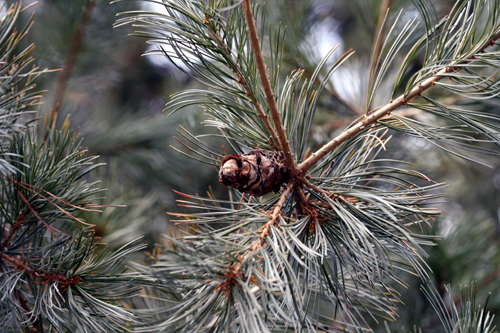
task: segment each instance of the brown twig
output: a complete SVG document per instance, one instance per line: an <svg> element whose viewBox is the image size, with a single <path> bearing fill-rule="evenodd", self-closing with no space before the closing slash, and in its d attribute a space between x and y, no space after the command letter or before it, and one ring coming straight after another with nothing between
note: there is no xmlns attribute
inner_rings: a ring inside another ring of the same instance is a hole
<svg viewBox="0 0 500 333"><path fill-rule="evenodd" d="M445 78L448 73L460 70L462 65L467 63L469 59L460 59L449 64L447 68L442 69L413 89L406 95L402 95L384 106L373 111L349 128L314 153L307 159L297 166L304 172L307 171L316 163L327 154L344 142L348 140L363 130L367 127L372 125L382 118L388 115L393 111L402 106L412 101L420 96L422 92L428 89L444 78ZM494 44L495 41L500 38L500 33L499 33L478 51L478 53L483 51L488 47Z"/></svg>
<svg viewBox="0 0 500 333"><path fill-rule="evenodd" d="M87 223L82 220L77 218L72 215L67 211L40 193L37 192L24 185L20 182L17 182L20 186L28 190L44 199L49 203L50 203L54 206L60 211L72 219L81 223L88 226L94 226L91 224ZM80 209L80 207L73 205L62 200L53 195L49 192L45 191L46 192L56 199L64 203L69 205L74 208ZM93 210L82 208L81 210L103 212L98 210ZM1 244L0 247L1 249Z"/></svg>
<svg viewBox="0 0 500 333"><path fill-rule="evenodd" d="M69 278L65 275L57 272L53 273L43 271L39 269L36 269L14 257L1 252L0 253L0 258L6 261L17 268L17 270L22 271L34 278L45 284L52 283L57 283L58 290L62 293L69 286L79 284L84 280L78 276L74 276Z"/></svg>
<svg viewBox="0 0 500 333"><path fill-rule="evenodd" d="M324 196L328 196L328 193L322 189L311 183L304 177L302 180L302 183L306 186L320 193Z"/></svg>
<svg viewBox="0 0 500 333"><path fill-rule="evenodd" d="M257 251L266 243L266 239L269 234L271 228L277 221L278 217L281 213L281 209L286 199L294 187L294 183L290 181L287 185L285 189L281 194L279 199L275 206L270 218L264 226L260 230L260 239L249 248L236 265L234 269L237 272L241 271L242 263Z"/></svg>
<svg viewBox="0 0 500 333"><path fill-rule="evenodd" d="M9 232L0 245L0 251L3 251L14 235L20 228L25 219L27 215L24 211L22 212L21 212L13 226L11 228Z"/></svg>
<svg viewBox="0 0 500 333"><path fill-rule="evenodd" d="M20 269L23 269L24 271L23 266L25 269L25 267L24 263L23 263L14 257L8 255L2 252L0 252L0 258L10 263Z"/></svg>
<svg viewBox="0 0 500 333"><path fill-rule="evenodd" d="M29 209L37 218L40 222L42 222L55 236L57 233L61 233L61 231L60 231L46 223L38 214L34 209L29 203L27 199L24 196L19 190L17 187L16 190L18 194L21 199L26 205ZM9 180L14 186L14 181L9 178ZM66 234L62 233L63 234L67 236Z"/></svg>
<svg viewBox="0 0 500 333"><path fill-rule="evenodd" d="M329 132L333 131L341 127L350 124L361 117L355 116L353 117L348 117L339 119L327 124L322 126L320 125L316 127L318 129L322 131ZM402 110L398 110L392 113L399 116L408 117L415 116L422 113L423 111L419 109L413 108L409 108Z"/></svg>
<svg viewBox="0 0 500 333"><path fill-rule="evenodd" d="M36 213L29 204L25 197L22 194L16 186L16 190L23 201L29 208L30 209L28 212L22 211L21 212L12 226L9 232L4 239L0 245L0 252L4 250L17 231L20 229L26 218L30 213L31 212L38 216ZM14 180L10 179L12 178L7 177L7 178L12 185L15 186Z"/></svg>
<svg viewBox="0 0 500 333"><path fill-rule="evenodd" d="M250 4L250 0L243 0L243 5L251 43L260 77L269 107L272 119L276 129L284 156L289 170L292 177L298 174L299 170L294 160L290 145L286 135L272 89L269 78L267 74L266 66L260 46L257 30Z"/></svg>
<svg viewBox="0 0 500 333"><path fill-rule="evenodd" d="M13 180L15 183L24 188L38 195L38 193L34 190L37 190L45 193L56 200L73 208L75 208L79 210L90 212L97 212L102 213L102 210L94 209L93 208L110 207L125 207L122 205L108 205L104 206L100 205L86 206L77 206L70 203L59 198L53 194L41 188L26 183L20 182ZM42 197L42 198L47 199L46 197ZM91 208L87 208L89 207L93 207Z"/></svg>
<svg viewBox="0 0 500 333"><path fill-rule="evenodd" d="M85 28L89 21L93 10L95 6L95 0L87 0L83 15L78 26L75 34L73 38L65 68L59 79L57 86L54 105L51 112L51 121L54 122L55 121L55 117L64 98L67 88L67 84L73 70L76 64L77 56L81 47L84 35Z"/></svg>
<svg viewBox="0 0 500 333"><path fill-rule="evenodd" d="M299 184L294 186L294 199L297 204L296 207L297 211L297 215L300 216L304 215L304 209L307 205L307 201L308 201L305 195L303 188Z"/></svg>

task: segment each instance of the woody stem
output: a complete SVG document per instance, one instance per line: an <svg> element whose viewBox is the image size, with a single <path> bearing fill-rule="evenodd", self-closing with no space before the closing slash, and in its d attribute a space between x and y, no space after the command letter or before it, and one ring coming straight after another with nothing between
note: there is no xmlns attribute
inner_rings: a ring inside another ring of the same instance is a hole
<svg viewBox="0 0 500 333"><path fill-rule="evenodd" d="M327 192L317 186L311 183L304 177L303 179L302 177L302 183L306 186L315 191L322 194L323 195L327 196Z"/></svg>
<svg viewBox="0 0 500 333"><path fill-rule="evenodd" d="M27 213L22 212L18 217L16 221L12 227L11 227L10 231L4 239L0 245L0 251L3 251L17 231L19 230L26 217Z"/></svg>
<svg viewBox="0 0 500 333"><path fill-rule="evenodd" d="M289 170L292 177L299 173L299 170L294 160L290 145L285 132L272 89L270 81L267 74L266 66L260 46L256 25L250 5L250 0L243 0L243 5L251 43L257 66L268 104L273 122L275 126L283 153Z"/></svg>
<svg viewBox="0 0 500 333"><path fill-rule="evenodd" d="M260 239L251 246L245 253L239 262L235 267L235 271L238 272L241 270L242 263L262 247L266 243L266 239L270 232L272 226L276 223L286 199L291 192L294 186L294 182L287 183L285 190L281 194L279 199L275 206L272 214L270 218L264 226L260 230Z"/></svg>
<svg viewBox="0 0 500 333"><path fill-rule="evenodd" d="M303 207L306 207L308 202L303 189L301 185L300 184L296 184L293 189L294 191L294 199L297 204L296 206L297 212L299 216L303 215L304 213Z"/></svg>
<svg viewBox="0 0 500 333"><path fill-rule="evenodd" d="M428 89L436 83L446 77L449 72L461 70L460 66L465 64L470 61L471 56L467 59L457 60L449 64L448 67L442 69L413 89L407 94L401 96L382 107L370 112L351 127L329 142L308 157L305 161L298 165L298 168L304 172L308 170L331 151L366 128L374 124L379 120L398 108L414 100L420 96L422 92ZM476 53L482 52L500 38L500 33L499 33Z"/></svg>

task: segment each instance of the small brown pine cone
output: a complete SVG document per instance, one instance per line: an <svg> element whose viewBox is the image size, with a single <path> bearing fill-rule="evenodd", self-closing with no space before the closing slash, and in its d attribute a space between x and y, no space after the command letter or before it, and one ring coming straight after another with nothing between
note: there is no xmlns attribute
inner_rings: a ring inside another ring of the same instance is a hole
<svg viewBox="0 0 500 333"><path fill-rule="evenodd" d="M282 184L288 180L288 170L281 152L273 154L261 149L255 149L245 154L239 155L228 155L223 159L219 173L219 181L225 185L233 187L242 192L255 196L261 196L273 191L278 192Z"/></svg>

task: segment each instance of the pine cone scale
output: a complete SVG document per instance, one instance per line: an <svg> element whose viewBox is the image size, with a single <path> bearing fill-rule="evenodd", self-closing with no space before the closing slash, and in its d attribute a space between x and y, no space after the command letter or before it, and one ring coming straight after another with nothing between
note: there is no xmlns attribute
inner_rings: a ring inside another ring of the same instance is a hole
<svg viewBox="0 0 500 333"><path fill-rule="evenodd" d="M255 149L245 154L239 155L228 155L223 159L219 173L219 181L225 185L233 187L242 192L257 196L261 196L274 191L275 192L279 191L283 183L287 181L289 177L285 162L281 152L271 153L261 149Z"/></svg>

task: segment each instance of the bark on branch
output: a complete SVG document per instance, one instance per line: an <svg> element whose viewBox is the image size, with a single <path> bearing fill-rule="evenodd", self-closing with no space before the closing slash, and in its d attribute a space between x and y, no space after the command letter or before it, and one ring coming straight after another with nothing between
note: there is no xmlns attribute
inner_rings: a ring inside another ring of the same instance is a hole
<svg viewBox="0 0 500 333"><path fill-rule="evenodd" d="M293 157L291 150L290 144L286 136L286 133L282 123L280 115L271 86L267 73L266 66L260 46L257 30L250 4L250 0L243 0L243 5L251 43L257 66L270 111L279 139L282 151L283 151L286 162L292 177L296 175L299 171Z"/></svg>
<svg viewBox="0 0 500 333"><path fill-rule="evenodd" d="M306 172L308 170L331 151L369 126L373 125L379 120L398 108L418 98L422 93L447 76L448 73L460 70L462 66L470 62L470 58L457 60L451 63L445 68L435 74L410 91L407 95L402 95L384 106L369 113L354 125L326 144L314 153L309 156L305 161L298 165L302 172ZM500 32L480 49L475 53L480 53L488 47L493 45L500 37Z"/></svg>
<svg viewBox="0 0 500 333"><path fill-rule="evenodd" d="M263 246L265 245L267 236L268 236L272 226L276 223L286 199L290 194L294 186L294 182L289 182L285 189L281 194L279 199L275 206L270 218L266 224L260 229L260 239L255 243L251 247L243 256L237 264L234 269L237 273L242 269L242 263L257 251Z"/></svg>

